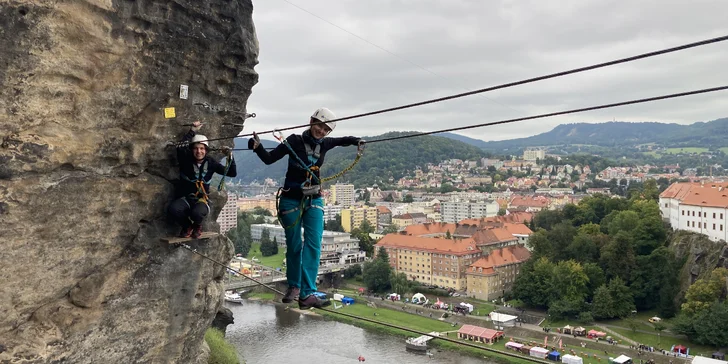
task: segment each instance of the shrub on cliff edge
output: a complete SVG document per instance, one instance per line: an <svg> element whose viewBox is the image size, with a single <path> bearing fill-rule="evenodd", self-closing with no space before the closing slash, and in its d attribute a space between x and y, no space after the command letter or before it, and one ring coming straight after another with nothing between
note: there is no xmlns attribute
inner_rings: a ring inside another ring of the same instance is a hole
<svg viewBox="0 0 728 364"><path fill-rule="evenodd" d="M208 362L210 364L240 364L235 348L230 343L226 341L223 333L219 330L210 327L205 334L205 340L210 348L210 354Z"/></svg>

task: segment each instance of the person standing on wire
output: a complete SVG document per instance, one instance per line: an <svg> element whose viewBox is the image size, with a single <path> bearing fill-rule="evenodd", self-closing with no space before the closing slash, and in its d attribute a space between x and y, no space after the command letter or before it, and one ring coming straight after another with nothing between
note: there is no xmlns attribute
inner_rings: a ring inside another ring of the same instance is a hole
<svg viewBox="0 0 728 364"><path fill-rule="evenodd" d="M305 309L313 307L318 308L330 305L330 301L321 299L314 294L317 290L316 283L320 261L321 245L324 225L323 212L324 202L321 196L320 169L323 164L326 153L333 148L340 146L362 145L365 141L354 136L336 138L326 137L336 128L335 116L328 108L320 108L315 111L310 119L310 127L300 135L291 135L269 153L261 145L260 140L256 134L249 140L248 145L265 164L269 165L288 155L288 166L284 186L279 190L278 217L285 231L287 250L286 254L288 290L282 300L286 304L298 299L300 308ZM303 226L303 239L301 231Z"/></svg>
<svg viewBox="0 0 728 364"><path fill-rule="evenodd" d="M223 165L208 155L209 146L207 137L197 133L203 124L199 121L195 121L190 129L184 136L181 143L177 148L177 157L180 173L180 182L176 189L177 198L170 205L168 210L173 219L182 226L179 237L198 239L202 233L202 223L204 219L210 212L210 205L208 197L210 186L210 181L214 173L230 177L236 177L236 166L230 149L226 147L222 148L223 153L229 161L227 165Z"/></svg>

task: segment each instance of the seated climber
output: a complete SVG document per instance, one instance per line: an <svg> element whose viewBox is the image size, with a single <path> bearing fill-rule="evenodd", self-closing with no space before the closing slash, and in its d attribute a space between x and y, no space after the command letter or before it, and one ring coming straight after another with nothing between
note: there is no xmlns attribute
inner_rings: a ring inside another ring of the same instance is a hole
<svg viewBox="0 0 728 364"><path fill-rule="evenodd" d="M226 147L222 148L223 154L231 161L227 168L219 162L208 156L209 147L207 138L203 135L197 133L203 124L199 121L195 121L190 129L183 137L182 142L189 142L189 145L181 144L177 149L177 156L180 173L180 182L175 193L178 197L169 205L169 213L182 227L179 237L198 239L202 233L202 223L204 219L210 212L210 204L208 198L210 182L214 173L236 178L236 166L230 149Z"/></svg>
<svg viewBox="0 0 728 364"><path fill-rule="evenodd" d="M300 308L318 308L330 305L330 301L321 299L314 294L317 290L316 283L320 262L321 244L324 225L323 211L324 203L321 195L320 170L327 152L335 147L363 144L363 140L354 136L335 138L327 137L336 126L334 114L328 108L319 108L309 119L310 127L300 135L291 135L269 153L261 144L256 134L247 144L265 164L269 165L288 155L288 167L283 188L279 190L280 196L277 215L285 231L286 242L287 280L289 287L281 302L288 303L298 299Z"/></svg>

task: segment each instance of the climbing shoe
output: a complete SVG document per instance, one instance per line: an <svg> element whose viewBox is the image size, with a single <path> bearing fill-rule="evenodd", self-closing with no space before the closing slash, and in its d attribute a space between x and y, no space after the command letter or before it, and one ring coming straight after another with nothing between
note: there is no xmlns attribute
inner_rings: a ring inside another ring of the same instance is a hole
<svg viewBox="0 0 728 364"><path fill-rule="evenodd" d="M299 308L301 309L320 308L325 307L331 305L331 301L327 299L325 300L320 298L313 294L311 294L299 300Z"/></svg>
<svg viewBox="0 0 728 364"><path fill-rule="evenodd" d="M189 227L183 227L179 235L179 237L184 238L190 238L193 233L193 227L191 226L187 226Z"/></svg>
<svg viewBox="0 0 728 364"><path fill-rule="evenodd" d="M194 239L199 239L202 234L202 225L200 224L193 224L192 226L193 232L192 230L191 237Z"/></svg>
<svg viewBox="0 0 728 364"><path fill-rule="evenodd" d="M299 298L300 290L298 287L288 287L288 288L282 300L283 303L290 303Z"/></svg>

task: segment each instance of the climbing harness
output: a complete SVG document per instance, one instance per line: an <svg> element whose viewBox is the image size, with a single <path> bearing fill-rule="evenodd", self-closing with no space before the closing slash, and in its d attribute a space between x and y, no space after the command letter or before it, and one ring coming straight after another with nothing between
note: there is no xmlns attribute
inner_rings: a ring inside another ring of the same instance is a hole
<svg viewBox="0 0 728 364"><path fill-rule="evenodd" d="M305 209L305 205L306 197L302 198L299 206L295 208L285 211L281 211L280 206L280 200L282 192L286 192L289 190L280 187L276 193L275 200L276 198L276 204L277 218L281 226L286 230L295 227L300 221L303 215ZM287 214L294 213L298 210L298 215L296 219L293 224L287 226L283 223L282 216ZM307 198L310 200L310 197Z"/></svg>
<svg viewBox="0 0 728 364"><path fill-rule="evenodd" d="M194 184L197 190L195 193L191 193L187 196L191 199L197 199L197 201L209 206L208 203L208 195L205 188L204 177L207 173L207 162L208 161L204 160L201 166L194 164L193 165L196 177L194 180L189 178L185 174L181 173L181 177L185 180Z"/></svg>
<svg viewBox="0 0 728 364"><path fill-rule="evenodd" d="M226 156L226 164L225 168L218 186L218 191L222 191L225 187L224 183L225 177L226 177L232 162L232 153L228 156Z"/></svg>

